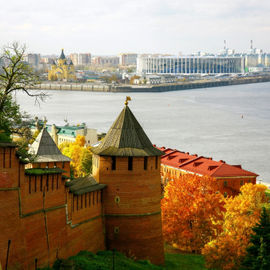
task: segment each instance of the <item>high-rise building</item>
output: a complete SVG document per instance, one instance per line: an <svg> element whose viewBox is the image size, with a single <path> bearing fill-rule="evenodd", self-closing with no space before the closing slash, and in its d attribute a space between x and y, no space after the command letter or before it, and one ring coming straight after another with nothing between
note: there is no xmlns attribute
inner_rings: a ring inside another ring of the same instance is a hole
<svg viewBox="0 0 270 270"><path fill-rule="evenodd" d="M91 54L89 53L73 53L69 55L70 58L75 66L81 65L82 66L86 66L91 64Z"/></svg>
<svg viewBox="0 0 270 270"><path fill-rule="evenodd" d="M40 54L39 54L29 53L31 54L27 54L25 59L27 63L28 62L33 68L38 68L41 58Z"/></svg>
<svg viewBox="0 0 270 270"><path fill-rule="evenodd" d="M134 53L121 53L119 56L119 64L123 66L136 65L137 61L137 57L138 55Z"/></svg>
<svg viewBox="0 0 270 270"><path fill-rule="evenodd" d="M95 56L97 57L93 57L92 62L94 65L109 66L115 66L119 65L119 57L115 56Z"/></svg>
<svg viewBox="0 0 270 270"><path fill-rule="evenodd" d="M78 56L78 65L87 66L85 65L90 65L91 63L91 54L89 53L79 53Z"/></svg>
<svg viewBox="0 0 270 270"><path fill-rule="evenodd" d="M71 59L75 67L76 66L78 65L78 53L73 53L69 55L70 59Z"/></svg>

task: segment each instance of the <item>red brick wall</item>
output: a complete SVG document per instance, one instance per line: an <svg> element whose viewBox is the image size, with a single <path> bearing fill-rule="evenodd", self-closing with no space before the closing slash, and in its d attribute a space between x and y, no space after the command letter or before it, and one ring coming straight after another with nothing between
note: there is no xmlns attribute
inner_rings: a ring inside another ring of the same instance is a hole
<svg viewBox="0 0 270 270"><path fill-rule="evenodd" d="M70 219L72 219L72 224L77 224L82 222L87 219L88 219L102 215L101 191L95 191L77 196L69 193L68 202L70 215Z"/></svg>
<svg viewBox="0 0 270 270"><path fill-rule="evenodd" d="M39 267L45 266L54 262L57 256L60 258L66 258L77 253L81 250L89 250L94 252L105 249L104 229L101 204L99 199L93 204L78 210L71 213L70 208L66 210L66 204L73 195L68 193L61 178L61 174L58 175L58 189L56 186L56 174L54 174L54 189L52 189L52 175L49 175L49 187L47 191L45 174L42 183L46 195L43 200L43 193L40 189L41 181L41 176L24 176L24 170L23 165L19 165L19 162L15 155L15 149L11 147L11 155L10 154L10 148L4 151L0 147L0 262L3 269L5 265L8 240L11 240L9 259L9 267L16 269L34 269L36 258ZM29 183L31 177L31 188L29 191ZM10 167L9 158L11 156L11 168ZM43 204L45 211L43 211Z"/></svg>
<svg viewBox="0 0 270 270"><path fill-rule="evenodd" d="M15 155L15 148L13 147L0 147L0 188L7 188L14 187L18 186L19 174L19 161L17 157Z"/></svg>
<svg viewBox="0 0 270 270"><path fill-rule="evenodd" d="M136 259L146 259L150 261L155 264L164 264L164 254L162 232L161 222L160 215L158 214L156 215L140 217L114 217L106 216L106 233L107 249L115 249L124 253Z"/></svg>
<svg viewBox="0 0 270 270"><path fill-rule="evenodd" d="M128 157L116 157L116 170L112 170L112 157L104 157L94 156L93 165L93 175L101 184L107 184L107 188L104 191L103 201L106 227L106 236L108 248L114 248L140 259L149 259L154 263L160 264L164 262L164 255L162 235L162 227L160 213L161 188L160 183L160 161L159 157L156 168L156 157L148 157L148 163L147 170L144 169L144 157L133 157L133 170L128 170ZM113 233L119 229L119 232Z"/></svg>
<svg viewBox="0 0 270 270"><path fill-rule="evenodd" d="M64 170L63 175L70 177L70 162L42 162L40 163L35 163L27 164L26 168L54 168L55 166L59 168Z"/></svg>

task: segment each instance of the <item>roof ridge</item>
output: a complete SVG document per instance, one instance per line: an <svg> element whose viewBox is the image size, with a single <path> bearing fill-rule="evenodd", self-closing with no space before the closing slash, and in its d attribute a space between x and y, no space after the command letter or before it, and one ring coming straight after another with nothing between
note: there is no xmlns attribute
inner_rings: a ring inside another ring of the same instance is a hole
<svg viewBox="0 0 270 270"><path fill-rule="evenodd" d="M172 150L172 152L170 152L162 156L162 158L168 157L168 156L177 152L180 152L177 150Z"/></svg>
<svg viewBox="0 0 270 270"><path fill-rule="evenodd" d="M187 162L183 162L185 163L179 165L179 167L181 167L188 164L193 162L203 157L204 156L199 156L191 160L188 160Z"/></svg>
<svg viewBox="0 0 270 270"><path fill-rule="evenodd" d="M235 170L241 171L246 173L250 175L253 174L251 175L255 175L259 176L258 175L254 173L243 169L238 167L236 167L232 165L226 163L222 163L213 173L213 175L217 173L218 171L222 169L222 167L227 166L234 169Z"/></svg>

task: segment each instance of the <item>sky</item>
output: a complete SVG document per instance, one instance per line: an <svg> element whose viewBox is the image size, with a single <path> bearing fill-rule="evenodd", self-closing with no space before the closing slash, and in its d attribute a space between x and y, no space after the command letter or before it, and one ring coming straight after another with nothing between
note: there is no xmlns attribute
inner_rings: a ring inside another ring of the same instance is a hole
<svg viewBox="0 0 270 270"><path fill-rule="evenodd" d="M226 39L228 48L232 48L239 52L246 52L250 46L250 40L253 40L254 47L270 52L270 0L264 0L131 0L42 0L0 0L0 47L4 46L15 41L26 45L28 52L46 54L60 54L61 48L65 49L66 54L77 52L89 52L93 55L113 55L123 52L148 53L156 53L187 54L199 51L218 53L223 47Z"/></svg>

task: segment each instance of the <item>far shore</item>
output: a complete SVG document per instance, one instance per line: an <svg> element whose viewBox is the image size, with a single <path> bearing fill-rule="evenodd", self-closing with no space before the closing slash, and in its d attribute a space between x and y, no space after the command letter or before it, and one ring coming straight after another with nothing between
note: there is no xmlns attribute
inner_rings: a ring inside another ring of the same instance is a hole
<svg viewBox="0 0 270 270"><path fill-rule="evenodd" d="M42 82L34 87L33 89L38 90L49 90L72 91L82 91L105 92L163 92L183 90L202 88L206 88L215 87L254 83L269 82L270 80L270 75L257 75L259 76L233 78L215 79L199 80L183 82L169 83L165 84L149 85L132 85L122 84L92 83L62 82L52 82L48 81Z"/></svg>

